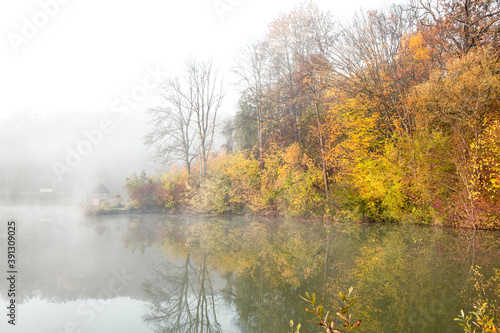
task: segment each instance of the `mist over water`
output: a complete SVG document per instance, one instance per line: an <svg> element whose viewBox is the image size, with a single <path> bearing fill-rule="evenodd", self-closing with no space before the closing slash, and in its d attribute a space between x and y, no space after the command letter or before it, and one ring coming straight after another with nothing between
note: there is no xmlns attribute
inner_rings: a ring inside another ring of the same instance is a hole
<svg viewBox="0 0 500 333"><path fill-rule="evenodd" d="M149 173L154 173L155 167L149 158L148 153L142 143L146 128L144 114L139 109L132 112L128 118L122 120L113 112L88 113L77 111L54 112L42 114L25 109L0 120L0 160L0 205L16 202L31 202L48 203L61 202L77 204L85 199L89 200L91 193L101 182L110 190L112 196L124 195L123 187L126 177L145 170ZM50 193L40 193L41 189L53 189Z"/></svg>
<svg viewBox="0 0 500 333"><path fill-rule="evenodd" d="M286 330L289 321L301 322L305 331L314 330L306 321L311 318L300 298L306 292L315 292L325 298L325 304L335 306L337 293L353 286L358 300L356 315L369 323L360 332L400 331L417 332L458 332L452 321L461 309L466 309L471 296L470 265L479 265L487 271L499 265L500 247L498 232L467 232L444 228L401 225L372 225L305 223L291 220L248 218L224 218L149 214L91 217L84 217L76 207L6 206L0 208L0 215L16 220L18 276L17 287L18 327L23 332L65 332L66 327L78 327L84 332L107 332L118 329L122 332L185 331L211 323L211 330L223 332L276 332ZM0 285L0 300L7 301L5 285ZM203 308L204 317L194 320L197 309ZM0 248L6 248L6 238L4 234L0 238ZM6 328L6 321L1 321L0 327Z"/></svg>

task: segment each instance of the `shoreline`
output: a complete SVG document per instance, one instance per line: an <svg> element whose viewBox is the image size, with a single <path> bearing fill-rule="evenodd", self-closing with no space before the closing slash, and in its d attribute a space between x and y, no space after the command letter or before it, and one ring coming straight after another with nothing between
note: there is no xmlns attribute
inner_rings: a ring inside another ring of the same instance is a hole
<svg viewBox="0 0 500 333"><path fill-rule="evenodd" d="M220 214L206 213L202 213L187 209L170 212L164 211L160 209L150 210L118 208L114 209L97 210L87 213L83 212L83 216L103 216L126 215L145 215L152 214L176 216L190 216L219 217L254 217L275 219L290 218L304 223L331 222L338 222L340 221L332 218L328 219L305 217L291 217L277 214L273 215L262 215L255 213L242 214L228 213ZM479 226L459 226L451 224L442 224L420 223L416 222L402 223L395 221L346 221L345 222L357 224L385 224L406 225L408 224L418 226L435 227L459 230L462 229L468 230L489 231L500 231L500 228L490 228Z"/></svg>

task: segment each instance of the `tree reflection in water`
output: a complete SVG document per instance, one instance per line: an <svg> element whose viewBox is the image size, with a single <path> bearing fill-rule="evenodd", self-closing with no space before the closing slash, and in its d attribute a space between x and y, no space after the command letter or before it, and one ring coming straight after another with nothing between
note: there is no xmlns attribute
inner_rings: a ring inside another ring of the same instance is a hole
<svg viewBox="0 0 500 333"><path fill-rule="evenodd" d="M290 319L302 323L304 332L315 329L306 322L309 318L299 297L307 291L314 292L328 304L330 312L335 310L338 292L354 286L358 297L357 316L369 324L362 329L367 332L397 331L420 332L453 332L457 330L453 319L459 308L465 308L469 297L461 298L460 290L466 290L469 285L469 269L472 264L498 268L499 250L498 233L485 233L418 226L303 223L287 220L210 219L173 219L148 225L146 221L130 224L127 246L146 244L162 248L167 256L184 259L173 270L170 264L157 270L155 278L144 285L149 302L148 314L143 318L158 332L221 332L221 306L230 308L233 327L231 332L277 332L288 329Z"/></svg>
<svg viewBox="0 0 500 333"><path fill-rule="evenodd" d="M323 276L321 268L324 264L324 245L321 240L313 241L317 228L304 228L298 225L281 225L278 220L268 223L230 220L214 218L203 221L181 220L165 221L162 227L157 229L156 235L161 234L161 240L157 237L154 246L162 248L168 256L183 259L181 264L177 263L176 268L171 268L172 263L155 270L155 278L144 284L144 290L149 301L149 308L144 320L158 332L216 332L222 329L217 320L220 315L221 307L227 307L238 319L232 322L236 331L261 332L275 331L287 326L291 316L299 320L304 315L299 296L305 291L300 286L312 279L312 284L319 284L316 289L321 289L321 281L312 277ZM126 238L128 247L137 248L137 244L150 244L151 233L143 231L149 228L148 223L133 223ZM210 271L221 277L217 281L217 288L213 287Z"/></svg>
<svg viewBox="0 0 500 333"><path fill-rule="evenodd" d="M222 332L221 327L217 320L214 292L211 279L206 262L206 253L201 253L198 267L188 252L182 265L174 268L164 265L155 271L155 279L144 282L144 292L149 300L148 313L142 318L157 332Z"/></svg>

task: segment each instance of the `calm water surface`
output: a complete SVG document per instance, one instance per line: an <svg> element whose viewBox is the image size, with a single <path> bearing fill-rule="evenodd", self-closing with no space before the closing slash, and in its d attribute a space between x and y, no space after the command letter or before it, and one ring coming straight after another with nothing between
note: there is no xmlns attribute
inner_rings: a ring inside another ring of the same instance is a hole
<svg viewBox="0 0 500 333"><path fill-rule="evenodd" d="M1 220L14 219L17 223L17 325L7 325L6 310L1 313L0 332L53 333L76 332L288 332L290 319L302 323L302 333L319 331L306 321L312 318L305 312L300 297L306 292L315 292L325 298L325 307L337 306L337 294L353 285L358 301L355 317L363 320L359 332L461 332L453 320L462 308L467 309L468 298L472 295L470 265L480 265L486 271L500 266L500 242L498 232L478 232L418 226L304 223L300 221L251 218L184 217L165 215L129 215L105 217L83 217L78 209L61 207L1 207L0 212ZM6 223L2 223L0 230L2 274L6 276ZM0 300L4 310L8 302L7 283L0 283Z"/></svg>

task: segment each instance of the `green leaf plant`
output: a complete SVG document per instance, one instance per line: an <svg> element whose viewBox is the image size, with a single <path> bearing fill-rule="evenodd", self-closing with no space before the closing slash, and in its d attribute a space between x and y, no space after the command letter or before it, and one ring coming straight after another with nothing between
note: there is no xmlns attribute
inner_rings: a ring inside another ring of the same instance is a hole
<svg viewBox="0 0 500 333"><path fill-rule="evenodd" d="M347 295L342 292L339 293L339 297L343 303L338 312L336 312L336 316L330 316L330 311L325 312L323 304L323 298L316 306L316 296L314 293L310 295L306 292L304 297L300 296L308 305L306 311L313 314L318 317L319 321L315 320L309 320L312 322L325 329L325 332L330 333L347 333L359 327L362 320L353 321L351 311L356 303L356 298L351 296L353 291L353 287L351 287ZM342 324L342 329L335 328L335 326Z"/></svg>

